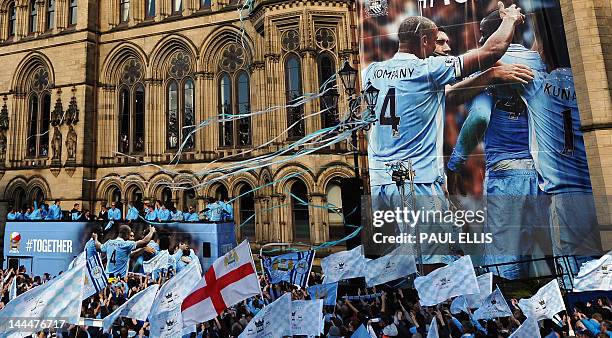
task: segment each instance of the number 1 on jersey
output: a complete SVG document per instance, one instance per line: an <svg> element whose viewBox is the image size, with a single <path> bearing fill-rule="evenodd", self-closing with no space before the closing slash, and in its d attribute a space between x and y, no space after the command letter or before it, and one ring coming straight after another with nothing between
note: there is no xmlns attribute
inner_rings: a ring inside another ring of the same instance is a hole
<svg viewBox="0 0 612 338"><path fill-rule="evenodd" d="M384 100L380 115L380 125L390 125L392 128L392 137L399 137L399 130L400 118L396 114L396 106L395 89L394 87L390 87L384 99ZM386 115L388 109L389 111L389 116Z"/></svg>

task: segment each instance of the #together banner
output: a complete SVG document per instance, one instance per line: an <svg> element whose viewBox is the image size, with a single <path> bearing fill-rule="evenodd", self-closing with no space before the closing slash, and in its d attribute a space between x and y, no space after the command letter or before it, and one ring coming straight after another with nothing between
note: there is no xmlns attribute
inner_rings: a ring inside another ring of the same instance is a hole
<svg viewBox="0 0 612 338"><path fill-rule="evenodd" d="M287 253L279 256L263 258L262 263L265 273L271 284L277 284L283 282L285 282L305 288L307 285L313 261L315 257L315 250L310 250L308 251Z"/></svg>
<svg viewBox="0 0 612 338"><path fill-rule="evenodd" d="M414 280L414 286L418 293L421 305L426 306L433 306L445 301L453 297L464 295L479 294L479 287L470 256L465 256L444 267L435 270L426 276L418 277Z"/></svg>

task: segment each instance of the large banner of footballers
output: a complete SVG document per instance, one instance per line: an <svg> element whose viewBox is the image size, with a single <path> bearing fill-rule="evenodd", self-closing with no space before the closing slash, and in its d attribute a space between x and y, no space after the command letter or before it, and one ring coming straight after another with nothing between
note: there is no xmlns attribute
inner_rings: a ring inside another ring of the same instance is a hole
<svg viewBox="0 0 612 338"><path fill-rule="evenodd" d="M590 256L600 254L601 245L577 103L560 6L557 0L454 0L360 0L360 70L363 89L374 88L379 91L376 106L367 113L375 120L368 134L368 155L374 226L367 239L368 247L383 253L400 244L410 245L424 265L448 262L465 253L477 256L476 265L494 265L503 277L513 279L533 274L533 266L516 262L547 256L572 256L564 267L549 265L548 269L576 269Z"/></svg>

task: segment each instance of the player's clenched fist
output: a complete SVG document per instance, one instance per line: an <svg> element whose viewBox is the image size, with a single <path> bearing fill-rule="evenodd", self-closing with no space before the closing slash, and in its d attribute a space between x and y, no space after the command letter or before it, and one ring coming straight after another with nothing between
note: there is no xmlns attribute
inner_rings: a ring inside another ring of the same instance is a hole
<svg viewBox="0 0 612 338"><path fill-rule="evenodd" d="M521 12L521 8L516 6L517 5L513 4L507 8L506 8L504 4L500 1L499 3L498 1L498 6L500 14L500 17L503 19L508 18L513 20L518 24L522 24L524 21L525 17Z"/></svg>

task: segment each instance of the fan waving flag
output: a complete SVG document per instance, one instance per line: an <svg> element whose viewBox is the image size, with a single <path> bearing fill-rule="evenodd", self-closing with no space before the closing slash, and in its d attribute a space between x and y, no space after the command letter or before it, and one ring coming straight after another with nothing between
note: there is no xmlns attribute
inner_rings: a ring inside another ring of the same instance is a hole
<svg viewBox="0 0 612 338"><path fill-rule="evenodd" d="M452 302L450 306L450 312L453 314L458 314L462 312L465 312L466 314L470 314L466 298L465 296L457 296Z"/></svg>
<svg viewBox="0 0 612 338"><path fill-rule="evenodd" d="M33 321L39 321L51 319L77 325L80 316L82 305L82 301L84 265L80 265L73 269L68 271L46 283L38 286L18 296L7 304L0 312L0 332L9 336L19 333L21 337L29 335L39 330L32 326L9 326L10 318L14 321L17 317L22 320Z"/></svg>
<svg viewBox="0 0 612 338"><path fill-rule="evenodd" d="M323 300L305 300L301 301L291 301L291 327L292 335L318 336L321 332L320 328L323 326Z"/></svg>
<svg viewBox="0 0 612 338"><path fill-rule="evenodd" d="M9 290L9 301L15 299L17 296L17 276L14 276L10 285Z"/></svg>
<svg viewBox="0 0 612 338"><path fill-rule="evenodd" d="M103 332L107 332L118 317L126 317L142 321L146 320L156 295L159 288L159 284L154 284L139 292L130 298L123 304L110 314L103 319Z"/></svg>
<svg viewBox="0 0 612 338"><path fill-rule="evenodd" d="M527 318L533 317L538 321L544 319L552 319L554 315L566 309L563 300L557 280L553 278L553 280L538 290L538 292L532 297L528 299L521 299L519 302L519 307Z"/></svg>
<svg viewBox="0 0 612 338"><path fill-rule="evenodd" d="M596 291L607 291L612 290L612 250L597 260L590 261L584 264L575 278L573 283L574 285L573 292Z"/></svg>
<svg viewBox="0 0 612 338"><path fill-rule="evenodd" d="M201 279L201 268L199 264L190 264L178 273L164 284L161 287L151 307L149 318L151 325L151 332L150 336L160 338L181 336L183 327L180 307L181 303L185 298L194 288Z"/></svg>
<svg viewBox="0 0 612 338"><path fill-rule="evenodd" d="M291 293L285 293L284 295L277 299L272 303L266 306L257 313L247 325L239 336L239 338L249 338L254 337L259 338L292 336L291 327L291 320L287 318L291 313Z"/></svg>
<svg viewBox="0 0 612 338"><path fill-rule="evenodd" d="M438 269L423 277L417 277L414 281L414 286L418 293L420 300L421 306L433 306L453 297L462 295L479 294L479 289L478 284L470 256L465 256L444 267Z"/></svg>
<svg viewBox="0 0 612 338"><path fill-rule="evenodd" d="M417 272L416 264L414 257L408 249L407 251L407 246L400 246L388 254L379 258L365 262L366 270L366 282L368 287L370 287L385 283Z"/></svg>
<svg viewBox="0 0 612 338"><path fill-rule="evenodd" d="M295 285L305 288L307 284L315 254L315 250L309 250L309 251L289 253L273 257L267 257L262 260L262 265L267 276L271 284L277 284L284 281L289 283Z"/></svg>
<svg viewBox="0 0 612 338"><path fill-rule="evenodd" d="M216 260L198 283L193 292L184 299L181 308L184 326L192 325L213 319L228 307L236 304L248 298L261 294L258 278L255 269L249 243L245 240L235 248Z"/></svg>
<svg viewBox="0 0 612 338"><path fill-rule="evenodd" d="M335 306L336 304L338 287L338 283L319 284L311 286L306 289L312 300L313 299L324 299L324 306Z"/></svg>
<svg viewBox="0 0 612 338"><path fill-rule="evenodd" d="M469 308L476 308L480 307L485 298L490 295L493 291L493 273L489 272L484 274L477 277L477 280L480 292L478 294L468 295L465 296Z"/></svg>
<svg viewBox="0 0 612 338"><path fill-rule="evenodd" d="M495 318L506 317L512 316L512 312L507 303L500 289L496 287L496 290L489 295L481 304L481 305L474 313L473 318L476 320L486 320Z"/></svg>
<svg viewBox="0 0 612 338"><path fill-rule="evenodd" d="M507 338L541 338L540 331L537 321L533 318L527 318L518 329Z"/></svg>
<svg viewBox="0 0 612 338"><path fill-rule="evenodd" d="M434 316L431 322L430 326L428 330L428 333L426 338L439 338L437 321L435 316Z"/></svg>
<svg viewBox="0 0 612 338"><path fill-rule="evenodd" d="M169 267L174 265L174 260L167 250L163 250L159 252L159 253L149 260L143 262L142 267L143 265L143 270L145 274L149 274L158 269L166 269Z"/></svg>
<svg viewBox="0 0 612 338"><path fill-rule="evenodd" d="M349 251L343 251L329 255L321 260L321 267L325 276L324 281L326 283L332 283L340 280L361 277L365 276L365 266L366 260L362 254L362 247L361 245Z"/></svg>

